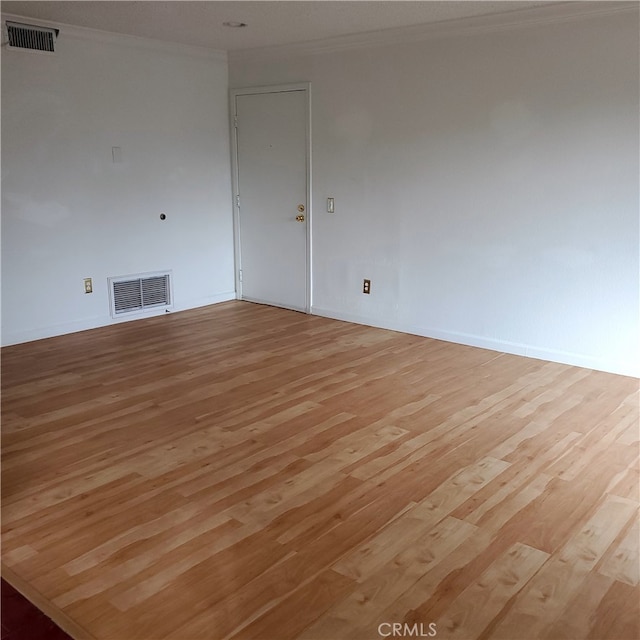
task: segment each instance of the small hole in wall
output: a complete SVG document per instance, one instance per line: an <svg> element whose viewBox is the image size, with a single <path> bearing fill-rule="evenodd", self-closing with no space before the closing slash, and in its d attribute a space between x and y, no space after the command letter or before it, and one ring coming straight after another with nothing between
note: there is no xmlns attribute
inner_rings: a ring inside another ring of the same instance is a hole
<svg viewBox="0 0 640 640"><path fill-rule="evenodd" d="M166 215L165 213L161 213L159 217L160 217L160 220L164 221L166 219Z"/></svg>

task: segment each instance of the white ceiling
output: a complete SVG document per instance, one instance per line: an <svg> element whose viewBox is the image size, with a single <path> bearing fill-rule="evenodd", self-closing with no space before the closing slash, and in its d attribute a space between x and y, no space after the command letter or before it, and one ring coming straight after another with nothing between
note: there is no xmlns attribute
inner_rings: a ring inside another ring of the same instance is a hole
<svg viewBox="0 0 640 640"><path fill-rule="evenodd" d="M2 12L32 19L92 28L112 32L229 51L305 42L334 37L506 12L521 11L542 5L559 4L553 0L523 1L501 0L497 1L373 0L313 0L297 1L245 0L157 1L153 0L131 1L50 1L2 1ZM235 29L222 26L224 21L238 21L247 23L247 28Z"/></svg>

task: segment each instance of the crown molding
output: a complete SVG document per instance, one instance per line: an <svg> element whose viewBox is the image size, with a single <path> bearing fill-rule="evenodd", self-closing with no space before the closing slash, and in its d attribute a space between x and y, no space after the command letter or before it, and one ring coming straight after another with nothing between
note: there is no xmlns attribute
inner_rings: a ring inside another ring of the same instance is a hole
<svg viewBox="0 0 640 640"><path fill-rule="evenodd" d="M519 9L498 14L471 17L418 25L388 29L287 45L274 46L232 51L228 53L229 62L253 60L267 58L279 58L291 55L309 55L339 52L347 50L408 43L461 36L499 32L574 21L624 12L637 13L640 5L637 1L588 1L575 0L525 9Z"/></svg>
<svg viewBox="0 0 640 640"><path fill-rule="evenodd" d="M142 49L173 54L217 60L227 62L227 52L223 50L218 50L142 37L122 34L50 21L30 18L13 14L2 13L1 18L3 25L6 20L59 29L59 38L68 37L124 47Z"/></svg>

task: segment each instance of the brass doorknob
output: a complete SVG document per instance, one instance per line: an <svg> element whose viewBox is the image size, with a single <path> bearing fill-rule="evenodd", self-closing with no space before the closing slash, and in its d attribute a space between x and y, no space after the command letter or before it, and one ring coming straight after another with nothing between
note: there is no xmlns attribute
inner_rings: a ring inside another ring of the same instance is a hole
<svg viewBox="0 0 640 640"><path fill-rule="evenodd" d="M305 218L305 216L303 215L297 215L296 217L296 221L300 222L304 222Z"/></svg>

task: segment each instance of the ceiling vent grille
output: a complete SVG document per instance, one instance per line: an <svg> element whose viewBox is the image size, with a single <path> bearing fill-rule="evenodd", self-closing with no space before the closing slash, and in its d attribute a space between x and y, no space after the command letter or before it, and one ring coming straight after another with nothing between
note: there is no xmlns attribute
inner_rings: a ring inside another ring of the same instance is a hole
<svg viewBox="0 0 640 640"><path fill-rule="evenodd" d="M8 44L10 48L47 52L54 53L56 39L59 32L57 29L17 23L6 21Z"/></svg>
<svg viewBox="0 0 640 640"><path fill-rule="evenodd" d="M171 307L171 280L170 273L156 273L114 278L110 278L111 308L112 317L118 317L124 314L144 311L154 309Z"/></svg>

